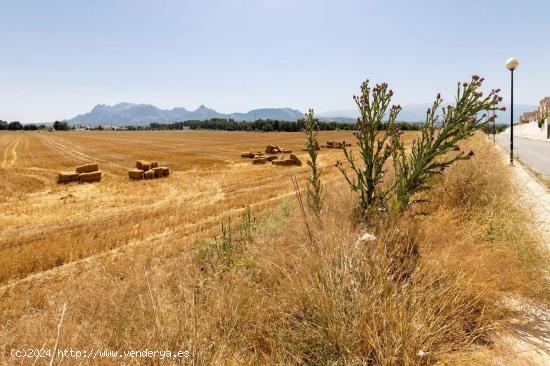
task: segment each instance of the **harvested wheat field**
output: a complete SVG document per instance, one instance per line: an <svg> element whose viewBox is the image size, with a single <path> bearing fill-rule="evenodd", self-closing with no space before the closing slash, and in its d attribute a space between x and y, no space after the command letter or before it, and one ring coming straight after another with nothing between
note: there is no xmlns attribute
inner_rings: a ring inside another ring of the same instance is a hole
<svg viewBox="0 0 550 366"><path fill-rule="evenodd" d="M184 241L184 235L197 235L219 225L221 219L229 216L250 205L258 209L272 205L292 191L291 173L303 178L307 176L307 169L266 166L253 166L251 162L240 158L240 151L262 149L274 141L297 151L303 147L303 133L193 132L137 132L1 133L0 138L2 174L0 178L0 220L3 224L0 246L3 262L0 268L0 283L5 284L69 263L130 244L147 243L150 238L162 235L169 237L177 229L177 237ZM94 184L55 185L58 171L70 170L93 161L100 165L103 172L103 181ZM163 166L169 166L173 171L169 179L138 182L128 180L128 168L134 166L137 160L148 160L152 155ZM322 165L327 167L326 174L331 177L337 171L332 167L342 153L327 151L321 155ZM321 133L321 139L351 139L351 133L341 132Z"/></svg>
<svg viewBox="0 0 550 366"><path fill-rule="evenodd" d="M474 165L463 161L435 182L432 199L420 216L406 216L374 229L377 238L366 252L357 250L361 227L354 226L355 204L334 162L344 159L342 149L320 149L319 158L326 199L317 234L307 234L317 224L304 222L291 177L303 188L309 173L303 133L200 132L150 132L52 132L0 133L0 299L0 348L3 354L16 347L53 348L57 339L59 348L115 350L146 349L189 350L194 364L364 364L364 360L374 360L372 364L430 364L449 359L451 364L488 364L500 355L472 353L491 343L492 334L503 327L508 312L499 306L508 295L547 300L541 253L536 236L529 233L528 217L515 203L504 165L493 167L497 155L479 139L472 143L478 154ZM262 151L272 143L293 151L304 165L275 165L266 159L261 165L241 156L244 151ZM93 161L102 170L102 181L56 184L60 170L69 172ZM142 180L130 178L138 160L153 160L170 171L163 179ZM319 132L319 141L355 141L351 132ZM87 364L119 364L117 359L86 360ZM403 286L393 275L413 279ZM416 135L407 133L402 137L407 145ZM487 194L498 181L499 195ZM135 364L150 364L151 359L137 359ZM518 226L503 225L508 218ZM40 359L37 364L47 364L50 359Z"/></svg>

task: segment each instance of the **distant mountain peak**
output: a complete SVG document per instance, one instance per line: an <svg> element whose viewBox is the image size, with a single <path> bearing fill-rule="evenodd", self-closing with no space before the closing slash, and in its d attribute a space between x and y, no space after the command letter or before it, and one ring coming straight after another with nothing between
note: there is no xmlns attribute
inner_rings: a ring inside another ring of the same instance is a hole
<svg viewBox="0 0 550 366"><path fill-rule="evenodd" d="M194 111L197 112L213 111L215 112L214 110L207 107L203 104L202 104Z"/></svg>

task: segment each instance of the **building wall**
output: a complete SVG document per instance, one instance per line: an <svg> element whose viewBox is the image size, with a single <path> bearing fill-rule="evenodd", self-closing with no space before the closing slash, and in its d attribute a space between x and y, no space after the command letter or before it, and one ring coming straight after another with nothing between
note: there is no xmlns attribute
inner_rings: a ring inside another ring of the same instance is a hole
<svg viewBox="0 0 550 366"><path fill-rule="evenodd" d="M540 129L538 125L538 121L533 121L531 122L514 125L514 136L530 138L533 138L541 140L546 140L550 141L550 138L548 138L548 127L550 123L550 118L547 118ZM510 126L503 132L506 134L510 134Z"/></svg>

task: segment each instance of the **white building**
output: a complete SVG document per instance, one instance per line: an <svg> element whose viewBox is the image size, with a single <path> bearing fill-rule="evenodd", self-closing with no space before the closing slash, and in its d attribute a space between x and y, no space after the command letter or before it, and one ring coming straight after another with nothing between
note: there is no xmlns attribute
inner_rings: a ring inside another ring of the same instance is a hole
<svg viewBox="0 0 550 366"><path fill-rule="evenodd" d="M539 103L539 108L534 111L524 113L520 118L521 123L514 125L514 135L516 136L536 139L550 141L550 97L544 97ZM510 132L510 126L505 131L508 135Z"/></svg>

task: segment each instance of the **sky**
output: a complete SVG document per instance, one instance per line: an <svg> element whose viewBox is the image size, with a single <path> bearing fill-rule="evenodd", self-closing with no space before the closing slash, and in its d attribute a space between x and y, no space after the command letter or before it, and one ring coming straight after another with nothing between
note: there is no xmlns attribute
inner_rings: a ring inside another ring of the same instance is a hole
<svg viewBox="0 0 550 366"><path fill-rule="evenodd" d="M402 104L430 102L438 91L448 100L452 100L457 82L477 73L485 77L487 89L500 87L505 100L509 99L509 73L503 65L513 55L521 60L515 75L515 103L536 105L543 96L550 95L550 0L465 0L459 1L437 0L158 0L0 0L0 120L38 122L69 118L87 112L97 104L115 104L119 102L147 103L163 108L183 107L193 110L202 104L225 113L268 107L289 107L305 111L312 106L318 113L354 109L353 97L366 77L373 82L388 82L395 93L394 102Z"/></svg>

